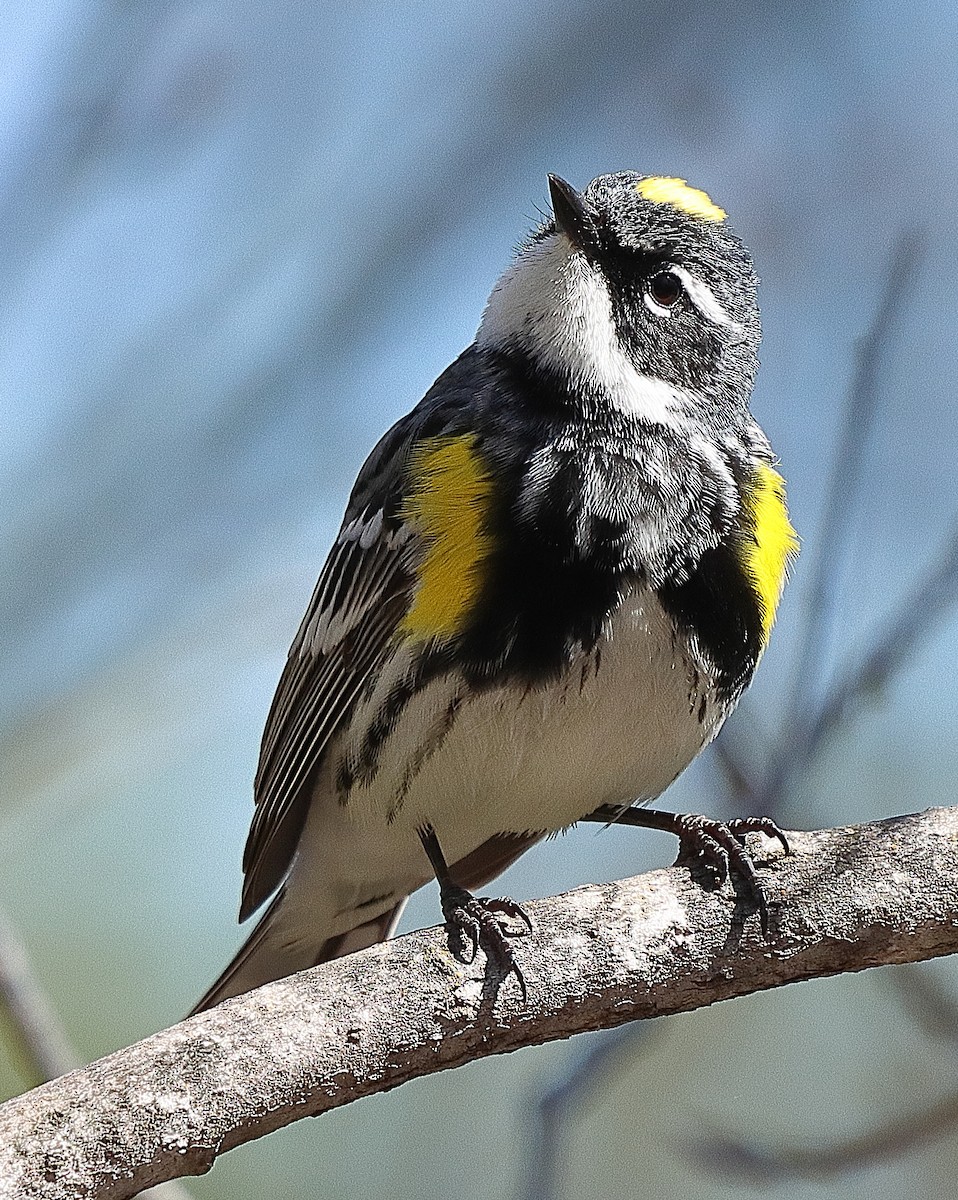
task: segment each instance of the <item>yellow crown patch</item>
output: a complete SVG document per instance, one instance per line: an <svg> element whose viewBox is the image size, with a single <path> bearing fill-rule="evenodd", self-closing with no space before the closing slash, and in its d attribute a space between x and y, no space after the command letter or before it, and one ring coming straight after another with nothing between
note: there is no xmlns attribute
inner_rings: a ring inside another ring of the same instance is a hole
<svg viewBox="0 0 958 1200"><path fill-rule="evenodd" d="M713 202L706 192L689 186L686 180L673 177L649 177L639 181L635 186L640 195L654 203L668 204L695 217L714 222L720 222L726 219L727 213Z"/></svg>

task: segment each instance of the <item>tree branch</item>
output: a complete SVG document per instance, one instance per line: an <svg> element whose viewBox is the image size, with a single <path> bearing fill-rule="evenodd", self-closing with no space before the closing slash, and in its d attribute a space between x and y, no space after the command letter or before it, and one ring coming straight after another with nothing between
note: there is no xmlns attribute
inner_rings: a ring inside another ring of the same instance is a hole
<svg viewBox="0 0 958 1200"><path fill-rule="evenodd" d="M35 1085L60 1075L78 1066L81 1061L71 1046L57 1015L37 979L18 935L5 912L0 907L0 1014L9 1028L25 1067ZM189 1200L189 1194L183 1186L174 1182L166 1182L149 1191L150 1200Z"/></svg>
<svg viewBox="0 0 958 1200"><path fill-rule="evenodd" d="M517 948L529 986L529 1003L523 1006L513 980L497 981L482 960L465 967L451 957L440 929L417 933L260 988L0 1106L0 1197L128 1197L159 1181L207 1171L217 1155L308 1115L316 1115L423 1075L514 1049L643 1018L675 1013L794 981L939 956L958 950L958 810L941 809L867 825L791 835L795 852L786 859L769 844L765 877L772 909L772 932L767 943L759 933L757 917L732 901L727 888L708 890L681 867L607 885L589 887L529 905L536 933Z"/></svg>

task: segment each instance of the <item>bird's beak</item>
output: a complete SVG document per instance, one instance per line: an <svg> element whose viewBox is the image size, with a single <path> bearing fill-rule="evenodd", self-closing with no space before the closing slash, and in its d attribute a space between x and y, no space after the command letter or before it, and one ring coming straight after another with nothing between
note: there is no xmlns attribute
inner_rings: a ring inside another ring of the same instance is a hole
<svg viewBox="0 0 958 1200"><path fill-rule="evenodd" d="M594 241L594 223L592 213L583 196L558 175L548 174L551 202L557 227L559 231L566 235L577 249L584 250Z"/></svg>

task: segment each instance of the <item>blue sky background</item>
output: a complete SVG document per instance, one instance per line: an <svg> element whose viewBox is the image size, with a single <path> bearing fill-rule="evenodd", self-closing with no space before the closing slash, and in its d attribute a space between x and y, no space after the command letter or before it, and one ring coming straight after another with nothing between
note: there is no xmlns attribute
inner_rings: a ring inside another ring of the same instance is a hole
<svg viewBox="0 0 958 1200"><path fill-rule="evenodd" d="M758 682L728 734L760 778L772 743L801 733L789 698L798 671L806 702L863 652L942 554L958 514L955 315L958 310L958 10L943 1L722 5L659 2L285 3L161 0L148 4L8 0L0 9L0 738L0 894L81 1054L90 1058L171 1022L192 1003L240 941L234 918L259 734L283 660L364 454L471 338L489 288L546 201L548 170L583 185L596 173L623 168L685 176L727 208L760 267L765 338L754 408L780 454L805 548ZM948 1091L952 1060L915 1028L886 976L875 974L790 989L665 1023L623 1042L566 1129L561 1197L740 1197L753 1189L690 1165L682 1145L717 1126L775 1145L855 1134ZM601 1043L585 1038L420 1082L233 1153L191 1189L201 1197L520 1197L536 1133L536 1100ZM787 818L811 828L953 802L958 620L949 606L901 673L869 701L792 789ZM861 436L862 485L843 505L849 534L826 572L837 598L825 660L798 662L846 393L897 239L910 229L922 236L921 259L891 287L890 336ZM669 861L669 839L582 829L532 852L506 877L512 895L545 894ZM780 1181L763 1192L777 1198L952 1196L958 1140L945 1138L893 1161L822 1182ZM729 812L715 764L703 760L673 790L671 806ZM410 906L411 925L439 919L431 890Z"/></svg>

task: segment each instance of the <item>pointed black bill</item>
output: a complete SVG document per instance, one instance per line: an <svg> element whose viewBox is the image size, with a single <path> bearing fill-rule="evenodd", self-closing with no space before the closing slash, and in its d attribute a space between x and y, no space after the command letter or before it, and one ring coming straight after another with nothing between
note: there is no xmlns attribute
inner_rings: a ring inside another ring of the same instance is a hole
<svg viewBox="0 0 958 1200"><path fill-rule="evenodd" d="M586 249L594 239L594 227L589 207L581 194L558 175L548 174L550 196L557 227L560 232L564 233L578 249Z"/></svg>

